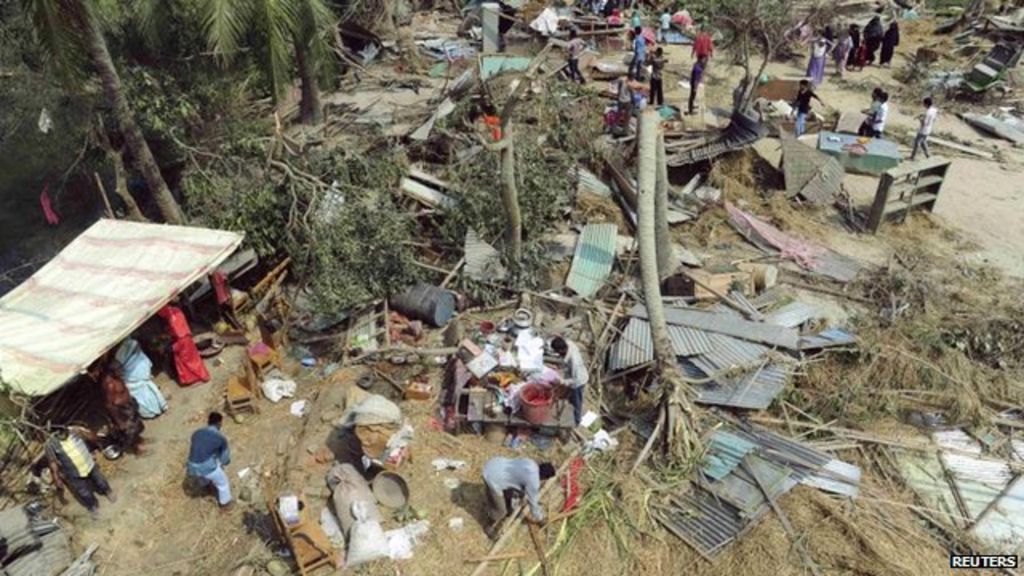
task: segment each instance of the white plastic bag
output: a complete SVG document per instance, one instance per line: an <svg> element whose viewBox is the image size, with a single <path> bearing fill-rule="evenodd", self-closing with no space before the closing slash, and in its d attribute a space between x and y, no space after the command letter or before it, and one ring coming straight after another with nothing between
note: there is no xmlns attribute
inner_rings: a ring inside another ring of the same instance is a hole
<svg viewBox="0 0 1024 576"><path fill-rule="evenodd" d="M350 567L390 556L390 550L389 540L385 535L379 522L375 520L367 520L368 513L363 502L356 501L352 505L352 514L355 520L350 532L346 560L346 565Z"/></svg>
<svg viewBox="0 0 1024 576"><path fill-rule="evenodd" d="M293 397L297 386L296 381L277 378L269 378L260 384L262 390L265 397L273 403L279 402L282 398L289 397Z"/></svg>

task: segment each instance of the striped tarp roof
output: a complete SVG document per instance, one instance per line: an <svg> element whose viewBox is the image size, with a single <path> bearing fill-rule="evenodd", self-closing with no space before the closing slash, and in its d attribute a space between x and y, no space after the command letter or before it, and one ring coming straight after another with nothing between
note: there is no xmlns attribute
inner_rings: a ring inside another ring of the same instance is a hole
<svg viewBox="0 0 1024 576"><path fill-rule="evenodd" d="M118 343L184 289L210 272L236 249L243 235L226 231L101 219L80 235L30 278L0 299L0 381L14 391L31 396L43 396L55 391Z"/></svg>

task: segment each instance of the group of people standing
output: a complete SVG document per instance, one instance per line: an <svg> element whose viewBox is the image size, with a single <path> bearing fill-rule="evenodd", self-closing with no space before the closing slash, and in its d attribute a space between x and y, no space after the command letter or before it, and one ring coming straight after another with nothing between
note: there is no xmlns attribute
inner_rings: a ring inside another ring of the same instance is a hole
<svg viewBox="0 0 1024 576"><path fill-rule="evenodd" d="M831 26L826 26L823 32L811 41L811 53L807 73L815 87L824 81L827 56L831 53L838 77L843 78L848 69L862 70L866 66L875 64L877 56L879 66L889 67L900 41L900 32L898 23L894 20L887 29L883 27L880 16L874 16L864 28L863 35L859 24L850 24L847 29L837 35Z"/></svg>

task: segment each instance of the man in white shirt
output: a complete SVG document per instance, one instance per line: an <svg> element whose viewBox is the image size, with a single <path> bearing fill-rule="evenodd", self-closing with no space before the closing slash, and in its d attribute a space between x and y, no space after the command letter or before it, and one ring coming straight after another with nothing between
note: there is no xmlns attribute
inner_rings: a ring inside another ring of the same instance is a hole
<svg viewBox="0 0 1024 576"><path fill-rule="evenodd" d="M910 158L911 162L915 159L919 149L923 152L926 158L930 158L930 153L928 145L928 139L933 130L938 113L937 109L933 104L933 98L927 97L922 100L926 111L919 117L920 127L914 141L912 153Z"/></svg>
<svg viewBox="0 0 1024 576"><path fill-rule="evenodd" d="M579 37L576 28L571 28L569 36L570 39L567 45L567 64L570 80L584 85L585 81L579 68L579 58L586 48L585 42Z"/></svg>
<svg viewBox="0 0 1024 576"><path fill-rule="evenodd" d="M579 425L581 420L585 387L589 380L589 374L581 352L576 344L561 337L555 337L551 343L551 349L562 358L564 363L562 383L570 389L570 401L573 407L575 424Z"/></svg>

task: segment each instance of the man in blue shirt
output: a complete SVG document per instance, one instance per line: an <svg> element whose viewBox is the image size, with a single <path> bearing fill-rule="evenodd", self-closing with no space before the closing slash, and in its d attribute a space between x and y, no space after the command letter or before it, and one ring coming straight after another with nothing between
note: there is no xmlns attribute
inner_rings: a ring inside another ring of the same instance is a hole
<svg viewBox="0 0 1024 576"><path fill-rule="evenodd" d="M635 27L633 34L633 58L630 64L628 74L630 79L641 80L642 68L646 60L646 46L641 27Z"/></svg>
<svg viewBox="0 0 1024 576"><path fill-rule="evenodd" d="M211 412L208 417L208 425L195 431L192 435L187 465L187 474L198 482L201 486L208 487L212 485L216 489L218 502L222 510L228 510L232 501L229 480L222 467L230 463L230 453L227 439L220 431L223 419L222 415L217 412Z"/></svg>

